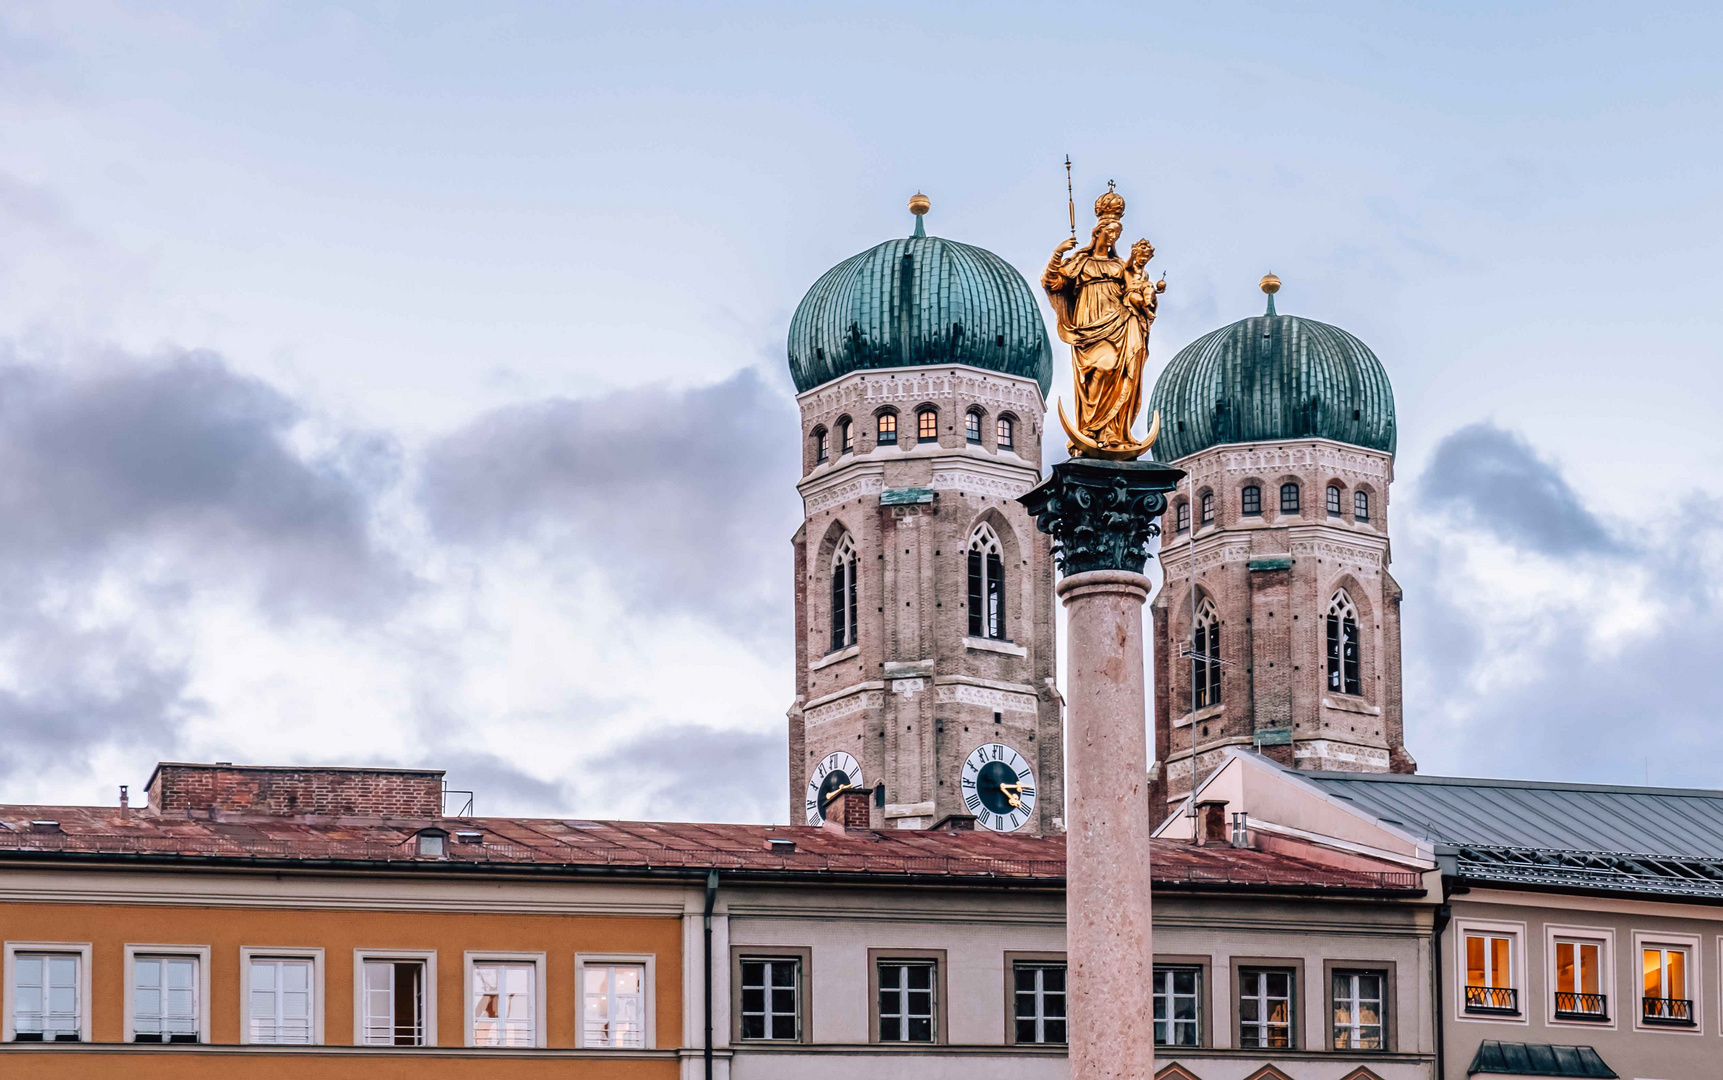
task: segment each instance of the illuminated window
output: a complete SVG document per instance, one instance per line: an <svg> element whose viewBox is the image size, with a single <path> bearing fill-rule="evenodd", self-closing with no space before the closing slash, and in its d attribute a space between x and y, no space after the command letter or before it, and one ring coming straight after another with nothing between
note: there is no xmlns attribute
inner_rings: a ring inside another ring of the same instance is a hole
<svg viewBox="0 0 1723 1080"><path fill-rule="evenodd" d="M1299 485L1290 482L1282 485L1280 489L1280 512L1285 513L1297 513L1300 509L1300 502Z"/></svg>
<svg viewBox="0 0 1723 1080"><path fill-rule="evenodd" d="M1334 971L1332 984L1334 1029L1334 1049L1379 1050L1386 1049L1384 1034L1384 975L1378 972Z"/></svg>
<svg viewBox="0 0 1723 1080"><path fill-rule="evenodd" d="M997 445L999 449L1006 450L1014 449L1014 421L1009 417L1001 417L997 419L996 429Z"/></svg>
<svg viewBox="0 0 1723 1080"><path fill-rule="evenodd" d="M1557 938L1555 942L1555 1014L1558 1019L1608 1020L1607 996L1602 993L1602 970L1603 942L1595 940Z"/></svg>
<svg viewBox="0 0 1723 1080"><path fill-rule="evenodd" d="M857 643L858 616L857 609L857 555L853 539L846 534L835 551L831 563L831 651L835 652Z"/></svg>
<svg viewBox="0 0 1723 1080"><path fill-rule="evenodd" d="M1519 1013L1517 989L1513 984L1513 938L1506 934L1483 932L1467 932L1464 939L1467 969L1465 995L1465 1008L1467 1012L1515 1015Z"/></svg>
<svg viewBox="0 0 1723 1080"><path fill-rule="evenodd" d="M887 411L880 414L877 418L877 443L881 445L897 444L897 413Z"/></svg>
<svg viewBox="0 0 1723 1080"><path fill-rule="evenodd" d="M936 442L938 437L937 420L937 412L931 408L924 408L917 413L917 432L918 442Z"/></svg>
<svg viewBox="0 0 1723 1080"><path fill-rule="evenodd" d="M1329 485L1326 490L1326 509L1328 514L1332 516L1339 516L1342 512L1342 489L1336 485Z"/></svg>
<svg viewBox="0 0 1723 1080"><path fill-rule="evenodd" d="M966 441L970 444L979 445L982 441L982 414L976 410L971 410L966 413L965 421Z"/></svg>
<svg viewBox="0 0 1723 1080"><path fill-rule="evenodd" d="M1646 945L1641 949L1643 981L1642 1020L1648 1024L1690 1026L1694 1024L1689 978L1689 957L1687 948L1680 946Z"/></svg>
<svg viewBox="0 0 1723 1080"><path fill-rule="evenodd" d="M1332 692L1356 696L1361 695L1360 665L1356 609L1345 592L1341 591L1334 595L1328 608L1326 633L1327 647L1327 687Z"/></svg>
<svg viewBox="0 0 1723 1080"><path fill-rule="evenodd" d="M644 963L600 964L588 963L583 966L583 1045L587 1047L620 1048L646 1048L645 994L646 971Z"/></svg>
<svg viewBox="0 0 1723 1080"><path fill-rule="evenodd" d="M1002 547L996 534L990 526L983 524L972 534L967 557L969 637L1002 640L1006 637Z"/></svg>
<svg viewBox="0 0 1723 1080"><path fill-rule="evenodd" d="M1246 516L1257 516L1261 514L1261 492L1259 487L1255 485L1247 485L1241 490L1241 513Z"/></svg>
<svg viewBox="0 0 1723 1080"><path fill-rule="evenodd" d="M1288 1049L1293 1046L1292 1004L1295 974L1292 970L1246 970L1240 973L1239 1021L1242 1047Z"/></svg>

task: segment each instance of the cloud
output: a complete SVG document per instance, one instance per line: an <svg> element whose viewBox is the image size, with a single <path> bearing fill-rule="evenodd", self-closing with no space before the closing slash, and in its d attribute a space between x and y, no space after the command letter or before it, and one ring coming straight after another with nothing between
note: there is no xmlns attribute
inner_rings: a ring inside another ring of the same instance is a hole
<svg viewBox="0 0 1723 1080"><path fill-rule="evenodd" d="M644 807L647 817L685 820L778 821L788 787L788 756L785 737L687 724L667 724L643 733L590 763L590 772L597 785L609 789L612 798L626 790L630 802Z"/></svg>
<svg viewBox="0 0 1723 1080"><path fill-rule="evenodd" d="M1473 525L1488 530L1505 541L1553 556L1610 554L1623 550L1621 545L1591 513L1555 467L1539 457L1526 440L1485 420L1462 428L1441 439L1419 481L1420 494L1429 506L1458 513Z"/></svg>
<svg viewBox="0 0 1723 1080"><path fill-rule="evenodd" d="M568 785L534 777L509 760L489 753L460 750L442 750L429 756L423 767L444 769L451 792L473 792L474 814L482 816L567 815L573 803L574 793ZM448 807L451 812L460 812L467 797L463 794L451 794Z"/></svg>
<svg viewBox="0 0 1723 1080"><path fill-rule="evenodd" d="M418 496L439 539L470 547L534 543L603 569L630 598L654 611L683 610L711 618L742 634L787 620L791 534L799 517L788 479L798 475L795 408L750 368L717 384L686 390L657 385L588 399L555 399L499 408L427 447Z"/></svg>

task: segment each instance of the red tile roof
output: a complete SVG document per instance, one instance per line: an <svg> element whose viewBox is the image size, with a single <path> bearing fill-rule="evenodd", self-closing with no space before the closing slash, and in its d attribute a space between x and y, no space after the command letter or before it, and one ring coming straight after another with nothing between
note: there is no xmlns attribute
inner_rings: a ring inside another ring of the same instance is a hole
<svg viewBox="0 0 1723 1080"><path fill-rule="evenodd" d="M215 861L226 863L365 864L392 869L518 871L703 873L709 869L751 875L907 879L1061 885L1065 874L1065 836L905 830L851 831L846 835L813 827L509 818L380 819L219 813L215 818L112 808L0 806L0 861L49 858L112 862ZM1303 890L1367 889L1418 892L1420 876L1388 862L1379 871L1344 868L1285 854L1155 839L1150 850L1154 882L1168 887L1254 887ZM427 827L450 832L442 857L419 856L416 836Z"/></svg>

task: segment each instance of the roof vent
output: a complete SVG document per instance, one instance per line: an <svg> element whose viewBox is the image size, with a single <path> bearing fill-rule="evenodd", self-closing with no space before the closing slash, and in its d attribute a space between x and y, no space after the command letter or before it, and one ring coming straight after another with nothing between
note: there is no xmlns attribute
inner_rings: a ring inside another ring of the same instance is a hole
<svg viewBox="0 0 1723 1080"><path fill-rule="evenodd" d="M483 833L479 831L460 830L455 833L457 842L464 844L479 844L483 842Z"/></svg>
<svg viewBox="0 0 1723 1080"><path fill-rule="evenodd" d="M776 837L770 837L768 841L768 850L775 854L787 854L795 852L796 844L793 839Z"/></svg>
<svg viewBox="0 0 1723 1080"><path fill-rule="evenodd" d="M42 833L59 833L63 831L58 821L51 819L37 819L30 822L32 831Z"/></svg>

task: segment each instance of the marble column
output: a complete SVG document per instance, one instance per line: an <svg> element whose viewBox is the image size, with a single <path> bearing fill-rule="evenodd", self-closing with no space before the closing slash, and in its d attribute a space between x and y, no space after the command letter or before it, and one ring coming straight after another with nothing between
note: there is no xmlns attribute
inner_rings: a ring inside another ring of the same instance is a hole
<svg viewBox="0 0 1723 1080"><path fill-rule="evenodd" d="M1051 478L1020 499L1050 535L1064 576L1057 590L1067 609L1066 733L1068 1006L1070 1080L1151 1080L1154 1074L1150 837L1151 824L1147 802L1147 723L1141 611L1152 585L1142 572L1158 518L1183 472L1155 462L1118 462L1075 459L1055 465Z"/></svg>

